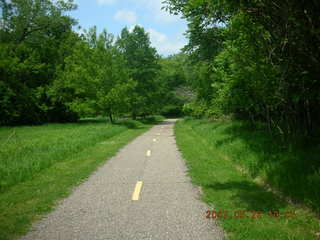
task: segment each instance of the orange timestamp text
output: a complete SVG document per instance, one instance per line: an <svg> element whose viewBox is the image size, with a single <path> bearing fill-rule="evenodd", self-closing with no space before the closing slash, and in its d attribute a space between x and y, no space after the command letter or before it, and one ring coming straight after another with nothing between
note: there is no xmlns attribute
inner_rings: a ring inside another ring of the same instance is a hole
<svg viewBox="0 0 320 240"><path fill-rule="evenodd" d="M240 210L231 211L223 210L208 210L207 209L205 218L208 219L213 219L222 218L226 219L230 218L243 219L260 219L263 217L279 218L283 218L288 219L297 217L295 211L284 211L276 210L262 211L256 210L258 211Z"/></svg>

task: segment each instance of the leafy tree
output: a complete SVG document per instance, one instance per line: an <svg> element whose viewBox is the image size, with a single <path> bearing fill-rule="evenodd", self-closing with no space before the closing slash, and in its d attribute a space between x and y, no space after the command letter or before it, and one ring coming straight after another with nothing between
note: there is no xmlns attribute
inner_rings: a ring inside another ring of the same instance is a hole
<svg viewBox="0 0 320 240"><path fill-rule="evenodd" d="M47 95L48 88L55 78L57 69L68 52L63 52L64 45L77 40L69 36L73 35L72 28L76 21L64 15L64 12L74 9L75 5L70 1L16 0L9 1L1 0L0 3L1 8L0 31L0 90L1 94L0 101L1 106L0 115L0 124L29 124L40 123L46 121L74 120L76 116L67 110L62 103L57 102L54 105L51 100Z"/></svg>
<svg viewBox="0 0 320 240"><path fill-rule="evenodd" d="M114 107L119 106L118 102L123 99L123 92L126 87L125 82L128 78L119 55L113 45L114 41L114 37L105 30L98 36L95 26L87 31L83 37L85 39L79 42L74 46L72 54L65 59L65 67L61 70L58 78L55 82L52 91L52 96L57 96L56 101L62 101L71 110L78 113L81 116L96 115L97 113L108 115L111 121L113 121Z"/></svg>
<svg viewBox="0 0 320 240"><path fill-rule="evenodd" d="M150 113L156 111L157 107L156 97L157 87L155 80L160 67L158 63L159 57L155 48L151 47L150 38L143 28L139 26L135 26L131 32L126 28L123 29L119 38L117 41L117 47L122 54L125 60L127 68L129 72L129 76L135 83L135 87L130 95L130 111L134 120L138 114L145 115Z"/></svg>
<svg viewBox="0 0 320 240"><path fill-rule="evenodd" d="M270 129L274 127L286 133L301 132L307 136L317 134L318 124L320 116L317 110L320 98L320 84L316 79L320 72L319 65L320 50L318 46L320 34L316 29L320 25L319 6L315 1L300 1L296 0L288 1L273 0L253 1L239 1L225 0L221 1L201 0L194 1L178 0L167 0L167 9L174 13L181 13L188 21L188 31L189 43L185 48L192 62L197 63L199 75L193 85L197 89L199 102L206 102L207 109L206 114L222 114L231 113L243 118L247 118L253 121L262 121L267 123Z"/></svg>
<svg viewBox="0 0 320 240"><path fill-rule="evenodd" d="M165 58L161 58L159 62L161 69L159 72L156 80L158 88L157 94L158 93L157 102L161 105L161 109L160 113L167 116L178 116L182 114L182 110L183 104L189 100L189 95L190 91L187 87L186 64L187 56L181 53L179 54L172 55Z"/></svg>

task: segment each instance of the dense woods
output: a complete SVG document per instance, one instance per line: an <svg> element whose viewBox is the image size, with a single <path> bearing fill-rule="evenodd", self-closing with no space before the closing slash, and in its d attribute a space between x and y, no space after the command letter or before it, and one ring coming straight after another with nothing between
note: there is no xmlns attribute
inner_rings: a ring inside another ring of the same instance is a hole
<svg viewBox="0 0 320 240"><path fill-rule="evenodd" d="M181 57L174 60L161 57L151 45L149 36L142 27L136 26L131 32L125 27L117 38L105 30L98 34L95 26L87 30L75 31L77 24L75 20L65 14L77 8L73 1L29 0L1 0L0 55L0 125L38 124L48 122L62 122L75 121L81 117L102 115L113 121L116 116L130 116L134 118L156 113L180 114L183 102L172 93L185 82L184 78L172 64L181 64Z"/></svg>
<svg viewBox="0 0 320 240"><path fill-rule="evenodd" d="M204 0L166 0L166 8L173 13L182 15L188 22L187 36L190 42L183 49L187 56L191 77L187 81L196 93L196 99L192 102L184 105L184 111L192 116L209 120L185 122L181 131L197 132L199 136L193 138L206 140L214 153L224 151L225 159L230 159L236 166L240 166L251 178L260 178L274 189L281 192L295 202L303 203L319 213L320 164L319 160L320 114L320 78L320 1L276 0L246 1L224 0L220 1ZM212 168L220 159L214 160L208 146L208 160L202 160Z"/></svg>
<svg viewBox="0 0 320 240"><path fill-rule="evenodd" d="M1 112L0 111L1 124L9 125L16 124L33 124L51 121L63 121L74 120L77 118L76 114L70 111L63 102L54 100L49 91L54 81L57 77L58 70L63 68L64 61L71 52L71 46L78 40L78 36L72 32L72 27L76 21L63 15L64 12L76 8L71 2L58 1L55 5L50 1L7 1L3 0L0 2L2 11L0 34L0 86L1 92L0 96Z"/></svg>
<svg viewBox="0 0 320 240"><path fill-rule="evenodd" d="M189 56L189 60L197 64L196 71L197 75L192 83L197 92L197 101L191 107L195 116L203 116L218 117L231 114L237 118L249 120L253 122L266 122L270 130L275 129L283 134L290 134L297 133L309 136L319 135L319 127L320 113L318 109L320 100L320 85L319 81L320 67L320 18L319 14L320 6L318 1L300 1L296 0L284 1L277 0L265 1L237 1L225 0L221 1L201 0L196 1L176 0L166 0L167 7L171 12L181 14L189 23L187 34L189 38L189 43L184 49Z"/></svg>
<svg viewBox="0 0 320 240"><path fill-rule="evenodd" d="M153 113L165 113L179 115L184 107L184 112L198 117L205 116L216 118L227 115L256 122L265 122L270 130L275 129L282 134L298 133L307 136L315 136L320 133L317 125L320 119L318 108L320 97L320 89L318 78L320 71L320 52L319 47L320 33L319 4L315 1L257 1L248 3L235 1L199 1L169 0L165 1L167 10L181 14L189 23L187 33L189 41L181 54L165 58L161 57L151 45L149 37L142 27L137 26L130 32L126 27L117 38L106 31L98 34L95 27L78 33L73 30L77 25L76 20L66 15L67 11L76 9L76 5L71 1L61 1L19 0L11 1L1 0L0 57L1 125L36 124L55 121L73 121L82 116L107 115L112 122L114 116L143 116ZM192 87L198 97L192 103L190 89L185 89L186 84Z"/></svg>
<svg viewBox="0 0 320 240"><path fill-rule="evenodd" d="M149 37L142 27L137 26L130 32L126 27L117 38L106 31L98 34L95 27L78 33L73 30L77 25L76 21L64 13L77 8L73 1L1 0L0 57L0 96L1 112L0 116L2 125L33 124L56 121L73 121L82 116L93 115L104 115L113 120L113 116L123 115L140 116L164 112L180 114L184 104L185 113L216 118L227 115L256 122L265 122L270 130L275 129L283 134L299 133L308 136L315 136L320 133L318 126L320 115L318 110L320 89L318 78L320 71L319 29L320 25L319 8L317 1L256 1L252 2L232 1L202 1L169 0L165 1L167 10L183 16L189 23L187 33L190 42L184 47L184 53L166 58L161 57L151 45ZM191 103L186 89L175 91L187 83L196 91L197 99Z"/></svg>

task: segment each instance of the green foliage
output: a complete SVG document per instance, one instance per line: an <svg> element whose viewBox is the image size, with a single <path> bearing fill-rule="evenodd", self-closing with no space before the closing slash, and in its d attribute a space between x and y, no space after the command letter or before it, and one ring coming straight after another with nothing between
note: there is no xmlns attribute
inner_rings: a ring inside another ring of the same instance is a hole
<svg viewBox="0 0 320 240"><path fill-rule="evenodd" d="M0 124L8 125L17 124L29 124L40 123L48 121L64 121L73 120L77 118L73 113L69 112L63 104L59 102L53 103L47 93L50 85L55 78L55 71L68 52L63 52L65 46L76 39L71 37L73 33L71 28L74 24L74 20L64 15L63 13L74 8L72 1L55 1L57 2L34 0L33 1L21 0L9 1L3 0L0 3L1 8L0 49L0 105L2 106L0 112Z"/></svg>
<svg viewBox="0 0 320 240"><path fill-rule="evenodd" d="M165 116L166 117L181 117L183 112L182 111L182 107L178 105L168 105L167 103L167 105L163 107L161 111L161 115Z"/></svg>
<svg viewBox="0 0 320 240"><path fill-rule="evenodd" d="M229 114L233 113L240 117L248 116L253 120L257 120L268 121L267 116L267 112L278 110L281 103L281 92L277 80L280 75L278 68L267 63L266 59L262 53L261 47L265 42L251 37L265 34L264 29L256 26L250 22L248 18L242 14L240 14L232 19L227 34L235 39L226 41L224 49L217 55L213 62L213 66L210 75L212 82L211 88L212 94L211 101L213 112L217 112L223 114ZM235 34L233 29L238 29ZM242 31L241 34L237 34L238 31ZM246 28L240 26L248 26Z"/></svg>
<svg viewBox="0 0 320 240"><path fill-rule="evenodd" d="M171 117L175 116L177 117L183 114L182 108L184 103L190 102L193 96L193 93L188 86L187 80L188 70L186 67L187 56L181 53L180 54L172 55L165 58L160 58L160 63L161 71L159 71L157 76L156 83L158 87L157 101L162 107L160 111L162 115Z"/></svg>
<svg viewBox="0 0 320 240"><path fill-rule="evenodd" d="M119 38L116 43L117 47L125 60L126 67L128 70L129 76L134 82L135 86L132 90L130 96L129 106L133 119L138 115L146 115L156 111L157 107L157 86L155 81L159 68L159 62L158 64L159 57L155 48L151 47L151 43L148 35L142 27L136 25L131 32L126 28L123 29Z"/></svg>
<svg viewBox="0 0 320 240"><path fill-rule="evenodd" d="M188 57L184 54L180 53L181 54L172 55L165 58L160 59L161 72L159 72L158 77L162 84L164 84L164 87L170 89L176 88L182 85L186 85L186 78L185 63Z"/></svg>
<svg viewBox="0 0 320 240"><path fill-rule="evenodd" d="M96 27L89 29L83 37L84 41L78 41L74 47L72 53L66 58L64 68L60 70L58 77L55 81L51 93L53 97L57 96L56 101L61 101L73 111L78 113L81 116L94 116L98 114L108 115L113 122L113 114L119 114L128 110L124 107L128 104L127 96L128 92L134 88L134 84L129 80L123 60L114 45L113 36L104 30L100 35L96 34Z"/></svg>
<svg viewBox="0 0 320 240"><path fill-rule="evenodd" d="M192 85L198 94L198 99L206 102L208 109L204 114L208 115L225 114L232 114L239 118L249 119L253 122L259 121L266 122L269 127L269 131L274 128L285 134L302 134L306 136L315 136L320 134L318 124L320 117L318 107L320 96L320 85L317 79L320 72L320 64L319 59L320 51L318 42L320 38L320 32L316 30L320 23L319 12L319 5L312 1L282 1L278 0L248 1L237 1L227 0L219 1L199 0L195 1L175 0L167 0L167 9L175 13L181 13L189 22L187 34L189 42L184 50L188 53L190 60L195 66L196 78L192 81Z"/></svg>
<svg viewBox="0 0 320 240"><path fill-rule="evenodd" d="M207 108L208 108L205 102L200 100L192 103L188 103L183 106L183 111L185 115L194 116L192 117L200 118L205 115Z"/></svg>
<svg viewBox="0 0 320 240"><path fill-rule="evenodd" d="M1 0L0 57L0 106L0 125L38 124L48 122L62 122L75 121L80 117L101 115L108 116L112 122L115 117L131 112L133 116L141 115L145 116L151 113L160 111L162 103L158 101L161 97L160 88L155 81L160 69L158 62L159 57L155 49L151 47L149 36L142 27L136 27L131 33L125 28L117 41L105 30L98 34L95 26L80 35L74 32L72 28L75 24L75 20L65 15L65 12L76 8L72 1L60 0L56 1L46 0L15 0L11 1Z"/></svg>

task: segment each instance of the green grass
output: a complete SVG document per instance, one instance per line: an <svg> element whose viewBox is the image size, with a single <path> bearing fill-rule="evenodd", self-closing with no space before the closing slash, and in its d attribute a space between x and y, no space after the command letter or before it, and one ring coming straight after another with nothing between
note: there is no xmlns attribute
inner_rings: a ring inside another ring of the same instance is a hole
<svg viewBox="0 0 320 240"><path fill-rule="evenodd" d="M50 124L39 126L5 127L0 129L0 180L1 184L0 201L0 240L13 239L27 232L32 222L40 218L42 214L52 210L59 199L67 196L73 187L79 184L83 181L104 162L130 141L150 128L156 121L155 119L140 121L125 121L112 125L102 120L87 119L78 123L62 124Z"/></svg>
<svg viewBox="0 0 320 240"><path fill-rule="evenodd" d="M229 239L244 239L248 240L263 239L316 239L320 232L319 220L315 217L315 213L289 203L265 188L262 182L267 181L278 190L284 190L286 196L289 191L292 197L296 196L300 201L302 196L306 198L305 204L312 202L311 206L315 206L318 201L319 181L317 186L311 186L306 179L302 181L303 175L314 182L317 178L317 173L307 169L299 169L299 161L302 156L312 158L304 160L312 162L316 156L314 148L305 148L305 155L302 154L303 149L288 149L286 144L278 144L280 140L270 136L262 129L254 129L242 122L232 122L224 123L187 119L176 124L175 130L178 146L187 162L189 173L194 184L202 187L203 193L203 200L218 212L227 211L228 217L221 215L216 218L226 233ZM268 211L277 211L281 213L279 217L270 216ZM296 189L288 189L293 183L297 183ZM242 218L238 215L243 211L247 217ZM261 213L260 217L253 218L257 212ZM290 217L294 211L295 216ZM283 183L280 181L292 181ZM303 192L303 184L306 184ZM292 179L295 174L296 179Z"/></svg>

